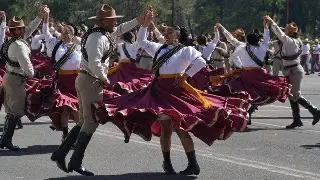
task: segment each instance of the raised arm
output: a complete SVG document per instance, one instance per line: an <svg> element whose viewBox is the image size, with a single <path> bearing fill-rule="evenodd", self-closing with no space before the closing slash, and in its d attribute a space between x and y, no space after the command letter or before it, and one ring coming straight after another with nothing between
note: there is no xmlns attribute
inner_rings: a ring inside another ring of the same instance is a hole
<svg viewBox="0 0 320 180"><path fill-rule="evenodd" d="M39 17L38 15L26 28L24 35L24 39L26 39L31 36L31 35L37 28L40 24L44 15L45 12L44 12L47 7L46 5L42 5L40 9Z"/></svg>
<svg viewBox="0 0 320 180"><path fill-rule="evenodd" d="M236 47L240 45L242 43L234 37L233 36L231 33L220 24L217 24L217 27L220 28L224 36L226 37L227 41L231 43L232 45Z"/></svg>
<svg viewBox="0 0 320 180"><path fill-rule="evenodd" d="M112 33L110 34L115 37L118 36L119 36L129 31L139 24L137 20L138 19L133 19L133 20L123 23L116 27L114 32Z"/></svg>
<svg viewBox="0 0 320 180"><path fill-rule="evenodd" d="M110 34L115 37L116 37L121 35L129 31L139 24L142 24L144 20L147 9L146 10L146 11L141 14L141 15L134 19L125 23L123 23L116 27L114 32Z"/></svg>
<svg viewBox="0 0 320 180"><path fill-rule="evenodd" d="M47 50L53 50L54 46L58 43L58 40L54 37L53 36L50 32L49 29L49 18L50 10L48 9L43 10L45 11L44 16L44 21L42 29L42 32L45 37L45 40L48 46L52 47L51 48L47 48Z"/></svg>
<svg viewBox="0 0 320 180"><path fill-rule="evenodd" d="M212 53L216 47L216 45L220 38L218 29L215 26L214 30L215 34L215 38L204 48L202 56L207 60L209 60L210 57Z"/></svg>
<svg viewBox="0 0 320 180"><path fill-rule="evenodd" d="M157 51L162 45L163 44L152 42L147 40L147 35L148 31L147 28L149 24L153 19L153 12L147 12L143 23L139 30L138 34L137 41L140 47L146 51L147 53L153 57L155 56L155 54Z"/></svg>
<svg viewBox="0 0 320 180"><path fill-rule="evenodd" d="M153 21L151 23L153 30L154 33L160 44L164 44L165 42L165 38L158 29L155 25Z"/></svg>
<svg viewBox="0 0 320 180"><path fill-rule="evenodd" d="M294 42L294 39L291 38L284 33L280 28L273 20L273 19L268 16L264 16L264 18L269 25L271 25L271 28L275 34L281 42Z"/></svg>
<svg viewBox="0 0 320 180"><path fill-rule="evenodd" d="M263 34L264 39L262 43L262 46L267 50L269 45L270 37L270 33L267 21L265 20L263 21L264 29L264 36Z"/></svg>

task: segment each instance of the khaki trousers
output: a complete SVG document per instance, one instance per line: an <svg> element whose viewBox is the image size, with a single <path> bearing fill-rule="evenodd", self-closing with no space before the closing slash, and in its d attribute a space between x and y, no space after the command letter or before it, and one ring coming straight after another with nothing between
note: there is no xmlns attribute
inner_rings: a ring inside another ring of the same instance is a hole
<svg viewBox="0 0 320 180"><path fill-rule="evenodd" d="M4 101L5 113L20 117L24 116L25 108L26 91L25 88L25 78L5 73L3 80Z"/></svg>
<svg viewBox="0 0 320 180"><path fill-rule="evenodd" d="M99 124L99 123L95 122L93 118L91 108L91 104L97 101L102 101L103 99L103 87L96 78L90 76L82 73L80 73L76 79L75 86L76 84L76 89L79 101L79 121L76 126L82 126L81 129L82 132L87 132L85 133L90 134L94 133Z"/></svg>
<svg viewBox="0 0 320 180"><path fill-rule="evenodd" d="M296 67L293 67L282 71L286 77L288 77L289 84L293 85L292 86L290 100L294 101L295 102L300 98L301 94L301 87L304 74L304 72L303 68L300 64Z"/></svg>
<svg viewBox="0 0 320 180"><path fill-rule="evenodd" d="M220 61L216 61L216 60L212 63L214 64L214 68L216 69L220 69L221 68L225 69L225 64L224 60Z"/></svg>
<svg viewBox="0 0 320 180"><path fill-rule="evenodd" d="M228 58L226 58L225 60L224 58L225 67L225 71L226 73L230 73L231 71L231 66Z"/></svg>
<svg viewBox="0 0 320 180"><path fill-rule="evenodd" d="M275 58L273 64L272 71L273 69L273 74L274 76L278 76L281 69L282 73L283 71L283 64L282 59L279 59Z"/></svg>
<svg viewBox="0 0 320 180"><path fill-rule="evenodd" d="M152 57L149 58L145 57L141 57L140 61L137 65L138 68L146 69L151 70L152 68L153 61Z"/></svg>

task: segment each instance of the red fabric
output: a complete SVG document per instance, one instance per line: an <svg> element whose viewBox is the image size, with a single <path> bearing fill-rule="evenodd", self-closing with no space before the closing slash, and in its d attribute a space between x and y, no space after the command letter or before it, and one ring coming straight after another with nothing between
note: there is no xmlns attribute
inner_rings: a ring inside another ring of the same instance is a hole
<svg viewBox="0 0 320 180"><path fill-rule="evenodd" d="M192 132L193 134L207 144L210 145L217 139L226 139L231 135L233 131L241 131L246 127L247 119L247 113L248 103L240 99L234 98L227 98L203 93L203 96L212 103L212 108L204 109L200 101L183 88L177 88L173 87L174 78L168 79L159 79L151 89L150 84L147 88L115 98L106 99L102 102L92 104L93 116L99 122L103 124L110 120L112 122L116 124L126 137L130 137L131 133L136 133L146 140L151 140L152 134L159 136L161 131L157 119L159 114L164 114L170 117L173 123L175 129L181 129Z"/></svg>
<svg viewBox="0 0 320 180"><path fill-rule="evenodd" d="M35 73L35 77L40 79L44 77L45 76L51 76L53 73L53 66L50 58L42 56L39 52L32 52L31 55L31 62L34 68Z"/></svg>
<svg viewBox="0 0 320 180"><path fill-rule="evenodd" d="M226 97L233 96L231 97L236 97L248 100L250 103L261 106L262 105L270 104L276 101L279 101L284 103L288 96L290 92L289 86L286 78L279 76L273 76L269 74L263 69L254 69L252 70L242 70L240 76L237 76L230 78L225 79L221 84L222 85L212 87L211 93L214 94Z"/></svg>
<svg viewBox="0 0 320 180"><path fill-rule="evenodd" d="M141 89L145 88L152 80L154 75L151 71L144 69L139 68L133 63L120 63L118 64L119 68L114 73L108 76L108 78L110 81L112 88L111 90L117 93L121 94L125 94Z"/></svg>
<svg viewBox="0 0 320 180"><path fill-rule="evenodd" d="M70 119L75 120L71 112L79 110L79 103L75 87L75 81L77 74L73 75L59 75L58 77L56 89L51 89L52 85L53 79L43 79L39 80L34 78L27 81L27 92L26 115L29 119L29 120L34 121L39 118L43 116L49 116L52 121L52 127L56 130L62 130L61 123L61 115L64 108L67 108L70 113ZM119 95L110 91L104 90L104 98L108 99Z"/></svg>
<svg viewBox="0 0 320 180"><path fill-rule="evenodd" d="M211 70L209 67L210 66L207 66L201 70L192 77L187 80L189 84L196 88L200 90L207 90L210 85L210 76L213 76L220 75L224 74L224 69Z"/></svg>

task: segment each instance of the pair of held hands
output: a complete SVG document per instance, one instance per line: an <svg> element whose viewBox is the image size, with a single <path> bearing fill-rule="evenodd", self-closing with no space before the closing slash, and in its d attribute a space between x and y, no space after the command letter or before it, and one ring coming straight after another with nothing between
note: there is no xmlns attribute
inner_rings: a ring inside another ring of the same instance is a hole
<svg viewBox="0 0 320 180"><path fill-rule="evenodd" d="M43 18L46 12L50 12L48 7L46 6L48 5L41 5L39 11L39 17L42 18ZM6 13L4 11L0 11L0 18L6 17Z"/></svg>

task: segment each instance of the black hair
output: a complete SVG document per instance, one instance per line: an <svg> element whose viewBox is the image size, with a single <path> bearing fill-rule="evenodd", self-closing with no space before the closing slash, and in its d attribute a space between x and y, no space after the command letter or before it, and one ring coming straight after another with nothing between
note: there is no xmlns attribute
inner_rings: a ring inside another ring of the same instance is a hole
<svg viewBox="0 0 320 180"><path fill-rule="evenodd" d="M129 31L129 32L124 33L122 36L123 36L123 40L132 44L134 42L132 41L134 37L135 37L133 33Z"/></svg>

